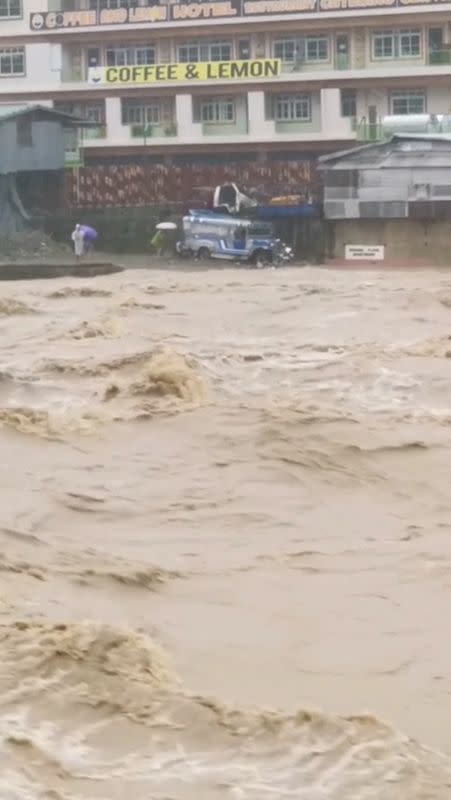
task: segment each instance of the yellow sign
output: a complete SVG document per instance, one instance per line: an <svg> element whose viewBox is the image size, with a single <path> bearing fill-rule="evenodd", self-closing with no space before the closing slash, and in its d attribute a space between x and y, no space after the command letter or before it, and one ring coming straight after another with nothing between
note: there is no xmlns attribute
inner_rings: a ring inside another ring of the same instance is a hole
<svg viewBox="0 0 451 800"><path fill-rule="evenodd" d="M256 80L279 77L281 70L281 61L277 59L262 59L258 60L223 61L211 62L185 63L111 67L94 67L89 69L88 82L95 85L103 84L114 85L145 85L157 83L172 82L223 80Z"/></svg>

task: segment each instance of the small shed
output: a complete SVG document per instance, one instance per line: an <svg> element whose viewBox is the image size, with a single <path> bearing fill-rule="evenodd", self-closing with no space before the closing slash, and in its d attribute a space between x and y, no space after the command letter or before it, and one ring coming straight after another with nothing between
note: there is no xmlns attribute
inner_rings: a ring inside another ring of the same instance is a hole
<svg viewBox="0 0 451 800"><path fill-rule="evenodd" d="M347 245L370 246L380 245L396 259L400 253L408 254L412 250L412 260L421 252L425 260L437 261L436 256L440 249L440 260L449 259L451 238L451 135L442 133L432 134L400 134L392 135L389 140L365 145L319 158L319 170L323 173L324 195L324 216L329 222L329 231L335 256L342 257Z"/></svg>
<svg viewBox="0 0 451 800"><path fill-rule="evenodd" d="M388 141L363 146L321 157L318 165L324 176L324 211L326 219L438 218L451 217L451 135L438 134L396 134Z"/></svg>
<svg viewBox="0 0 451 800"><path fill-rule="evenodd" d="M90 123L46 106L38 105L20 105L0 104L0 234L14 233L21 230L27 223L27 215L20 199L17 184L18 174L55 172L64 169L67 143L69 137L72 149L77 141L80 129L89 126Z"/></svg>

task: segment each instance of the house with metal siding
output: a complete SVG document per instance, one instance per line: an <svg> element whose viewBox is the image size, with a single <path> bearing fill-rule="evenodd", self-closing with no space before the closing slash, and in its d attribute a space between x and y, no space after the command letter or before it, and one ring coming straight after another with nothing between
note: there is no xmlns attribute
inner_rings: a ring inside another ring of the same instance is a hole
<svg viewBox="0 0 451 800"><path fill-rule="evenodd" d="M426 217L431 218L451 214L451 135L429 135L399 134L393 136L389 141L367 145L320 158L319 167L324 177L324 211L326 219L353 219Z"/></svg>
<svg viewBox="0 0 451 800"><path fill-rule="evenodd" d="M20 231L28 221L23 202L19 195L17 175L36 175L45 176L49 173L62 172L65 166L67 149L67 137L71 137L70 146L76 152L80 129L90 124L71 116L57 111L49 107L37 105L0 105L0 234L7 234Z"/></svg>
<svg viewBox="0 0 451 800"><path fill-rule="evenodd" d="M450 262L451 245L451 136L447 134L395 134L387 141L367 145L340 152L320 158L319 169L323 173L324 193L324 215L329 224L331 255L342 258L347 245L365 246L383 245L387 258L406 258L412 264L420 254L423 260Z"/></svg>
<svg viewBox="0 0 451 800"><path fill-rule="evenodd" d="M79 128L87 127L87 123L72 116L55 110L49 107L37 105L0 105L0 175L21 172L55 170L63 169L66 161L67 140L72 139L72 149L76 146Z"/></svg>

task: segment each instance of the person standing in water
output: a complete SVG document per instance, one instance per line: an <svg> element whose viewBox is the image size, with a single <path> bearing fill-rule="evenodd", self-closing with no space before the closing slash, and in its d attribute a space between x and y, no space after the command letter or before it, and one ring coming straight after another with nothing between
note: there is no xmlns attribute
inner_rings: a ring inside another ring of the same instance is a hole
<svg viewBox="0 0 451 800"><path fill-rule="evenodd" d="M79 224L76 224L75 228L71 235L71 238L74 244L75 255L78 261L83 256L84 250L84 232Z"/></svg>

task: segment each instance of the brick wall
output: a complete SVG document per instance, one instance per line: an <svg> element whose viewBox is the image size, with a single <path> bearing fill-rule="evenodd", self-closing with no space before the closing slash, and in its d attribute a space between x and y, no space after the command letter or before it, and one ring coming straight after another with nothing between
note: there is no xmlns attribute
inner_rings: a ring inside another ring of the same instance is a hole
<svg viewBox="0 0 451 800"><path fill-rule="evenodd" d="M319 192L318 174L313 160L307 161L276 161L263 164L241 162L214 165L196 164L167 166L162 164L134 165L89 166L68 172L66 178L66 200L69 208L110 208L146 206L167 202L174 203L186 203L202 197L209 199L215 186L225 182L234 182L245 193L253 189L268 197L279 194L292 193L317 199Z"/></svg>

